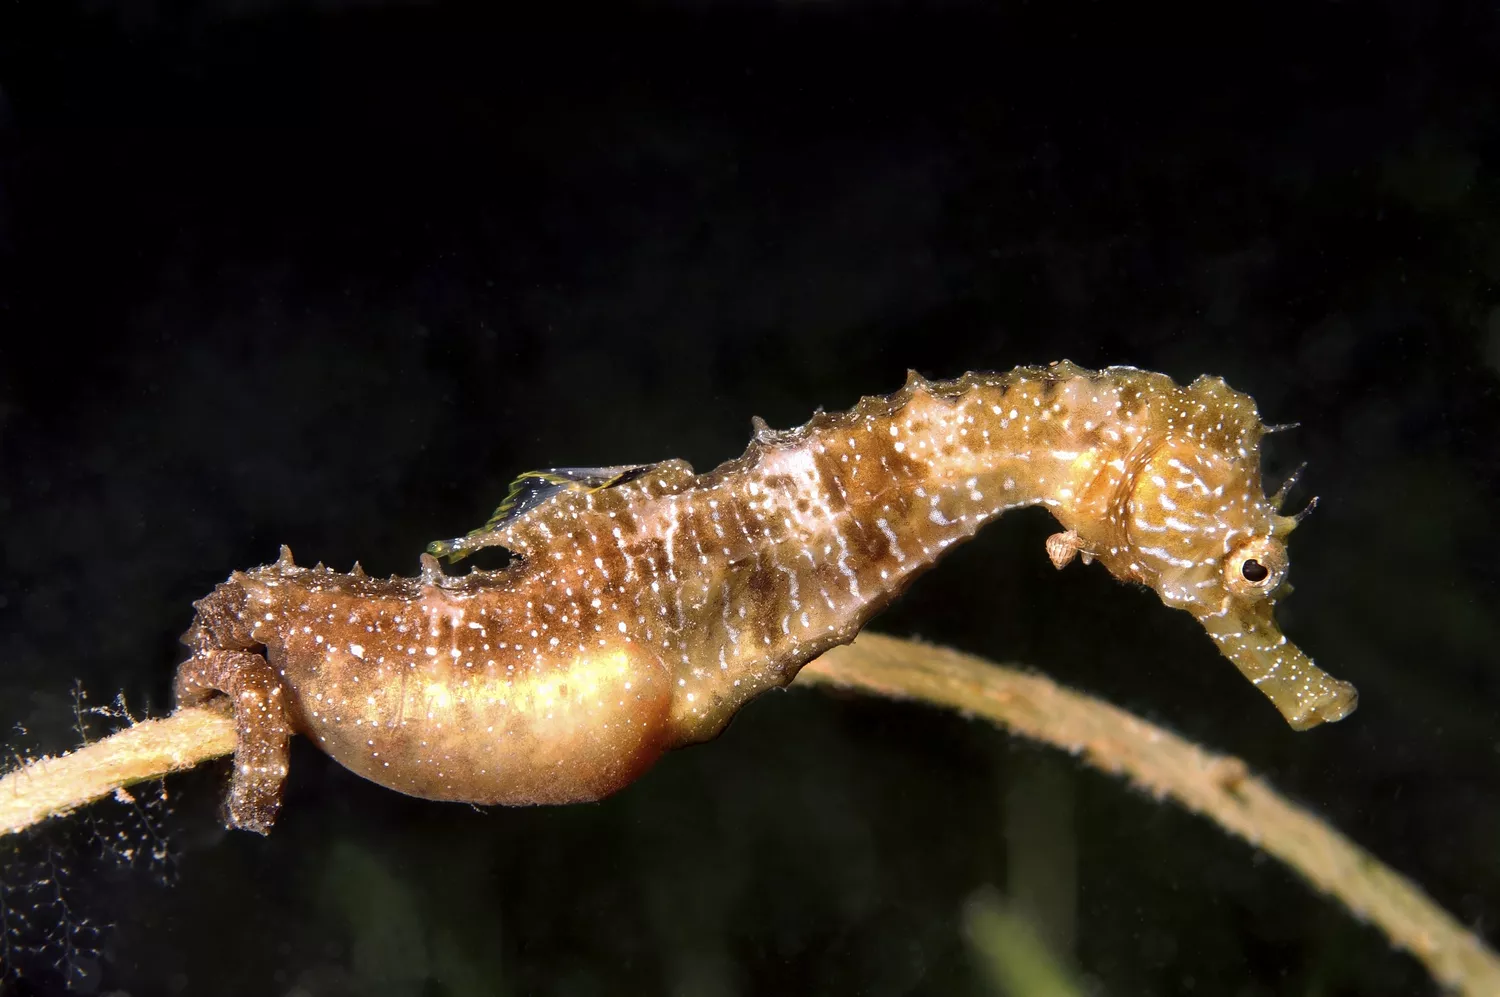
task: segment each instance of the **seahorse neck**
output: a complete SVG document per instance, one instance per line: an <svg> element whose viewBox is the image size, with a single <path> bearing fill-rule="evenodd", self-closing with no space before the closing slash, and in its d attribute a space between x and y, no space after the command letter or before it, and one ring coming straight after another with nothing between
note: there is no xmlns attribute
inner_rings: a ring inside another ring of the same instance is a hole
<svg viewBox="0 0 1500 997"><path fill-rule="evenodd" d="M913 378L892 400L884 420L870 413L865 442L891 480L927 504L927 521L939 527L956 524L959 532L940 534L957 540L1005 511L1028 505L1046 505L1067 528L1106 536L1124 484L1149 447L1155 416L1149 401L1157 392L1131 390L1134 379L1161 377L1140 372L1115 372L1107 379L1069 363L1045 368L1022 368L1000 375L971 374L954 381L932 384Z"/></svg>

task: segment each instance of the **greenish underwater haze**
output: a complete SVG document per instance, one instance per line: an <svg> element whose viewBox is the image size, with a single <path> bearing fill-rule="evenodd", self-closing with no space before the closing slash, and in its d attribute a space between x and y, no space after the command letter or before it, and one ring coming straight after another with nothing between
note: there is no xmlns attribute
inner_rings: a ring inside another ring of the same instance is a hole
<svg viewBox="0 0 1500 997"><path fill-rule="evenodd" d="M1042 549L1052 521L1040 511L1011 514L948 556L872 627L1024 664L1230 754L1406 875L1492 945L1500 940L1500 174L1500 14L1489 4L1267 4L1184 11L1085 4L650 3L521 11L420 3L58 3L0 11L0 723L18 756L76 745L75 679L93 705L164 714L193 600L288 543L300 562L412 574L425 544L481 524L519 470L688 458L700 472L743 452L754 414L781 428L899 387L909 367L935 378L1059 359L1227 377L1274 423L1301 423L1267 441L1268 481L1310 463L1292 503L1321 499L1290 545L1295 593L1278 608L1287 634L1362 697L1347 721L1295 734L1190 619L1091 567L1054 571ZM754 701L718 740L670 755L632 788L593 806L495 811L408 799L363 782L299 741L281 819L267 839L219 827L225 762L0 843L0 934L9 994L479 995L1405 995L1437 992L1419 964L1245 842L1058 753L919 705L796 689ZM121 720L83 711L93 736Z"/></svg>

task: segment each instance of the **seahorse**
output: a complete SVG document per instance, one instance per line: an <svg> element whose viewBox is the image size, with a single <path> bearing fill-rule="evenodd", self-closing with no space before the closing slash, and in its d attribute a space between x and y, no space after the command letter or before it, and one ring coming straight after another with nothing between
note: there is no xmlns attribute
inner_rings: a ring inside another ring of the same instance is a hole
<svg viewBox="0 0 1500 997"><path fill-rule="evenodd" d="M757 419L745 454L700 476L686 462L530 474L487 527L422 553L417 577L380 579L296 565L285 546L277 562L232 576L199 602L175 685L178 703L195 704L222 694L232 699L238 737L227 810L230 826L266 833L278 813L291 733L301 732L354 773L412 796L486 804L554 804L599 799L626 786L672 748L713 738L748 700L792 680L804 663L853 635L947 551L1011 508L1043 505L1063 526L1045 545L1055 565L1097 561L1119 580L1151 587L1166 605L1188 611L1296 730L1343 718L1357 704L1354 686L1331 678L1282 635L1272 614L1287 574L1286 538L1305 513L1282 515L1283 492L1267 498L1259 469L1263 424L1252 399L1208 375L1180 387L1167 376L1122 366L1094 371L1065 362L933 383L912 372L901 390L779 432ZM433 552L456 556L493 544L511 551L503 569L447 574Z"/></svg>

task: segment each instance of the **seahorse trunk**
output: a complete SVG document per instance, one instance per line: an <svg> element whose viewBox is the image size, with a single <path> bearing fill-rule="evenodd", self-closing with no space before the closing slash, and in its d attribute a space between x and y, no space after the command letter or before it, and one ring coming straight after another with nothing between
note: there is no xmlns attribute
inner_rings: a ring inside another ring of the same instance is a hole
<svg viewBox="0 0 1500 997"><path fill-rule="evenodd" d="M1012 508L1041 504L1103 549L1114 542L1110 514L1145 429L1138 418L1149 398L1115 372L1108 378L1067 363L931 384L915 376L894 396L864 399L850 412L816 417L802 428L782 434L761 430L744 457L700 478L673 498L671 523L635 521L650 535L670 537L675 598L667 617L680 620L679 695L672 718L684 742L711 738L745 701L767 688L789 682L803 663L835 644L847 641L949 547L970 537L984 524ZM1175 388L1165 376L1133 372L1153 385Z"/></svg>

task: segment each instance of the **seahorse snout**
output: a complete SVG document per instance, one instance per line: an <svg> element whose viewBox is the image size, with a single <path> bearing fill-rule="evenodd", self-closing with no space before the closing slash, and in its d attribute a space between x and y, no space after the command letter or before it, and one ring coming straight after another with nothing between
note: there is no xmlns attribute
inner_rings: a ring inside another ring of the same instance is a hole
<svg viewBox="0 0 1500 997"><path fill-rule="evenodd" d="M1269 602L1252 604L1233 604L1221 613L1199 616L1200 621L1226 657L1273 703L1294 730L1305 730L1323 723L1343 719L1357 707L1358 696L1355 687L1326 673L1281 633L1275 622Z"/></svg>

